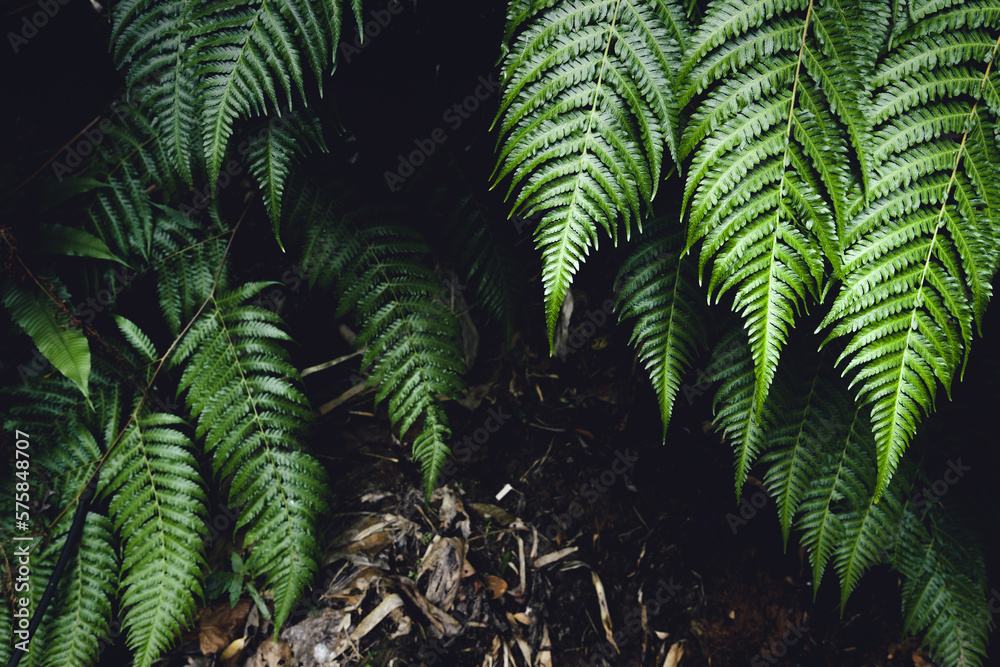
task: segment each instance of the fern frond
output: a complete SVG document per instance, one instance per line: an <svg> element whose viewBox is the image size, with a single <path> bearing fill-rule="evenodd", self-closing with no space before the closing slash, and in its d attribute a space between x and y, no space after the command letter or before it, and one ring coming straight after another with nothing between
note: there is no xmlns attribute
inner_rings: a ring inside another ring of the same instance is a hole
<svg viewBox="0 0 1000 667"><path fill-rule="evenodd" d="M758 454L765 447L766 433L774 422L769 405L765 405L759 417L754 408L754 365L744 332L734 328L716 345L705 381L711 383L720 383L713 399L713 411L716 423L722 427L725 438L731 442L735 456L735 483L736 499L740 498L748 473Z"/></svg>
<svg viewBox="0 0 1000 667"><path fill-rule="evenodd" d="M423 425L413 444L414 459L421 462L428 499L450 451L447 442L451 435L439 396L455 399L461 396L464 386L460 376L465 370L462 353L458 345L459 329L455 315L437 299L443 289L433 272L420 261L419 254L428 250L418 235L406 228L374 227L360 233L359 252L348 264L339 288L340 296L338 315L353 312L362 326L356 343L367 347L361 366L370 372L369 384L378 386L375 399L379 402L387 398L390 422L404 436L422 417Z"/></svg>
<svg viewBox="0 0 1000 667"><path fill-rule="evenodd" d="M813 368L807 363L792 363L793 372L782 374L779 370L779 378L789 387L784 393L790 400L774 410L776 423L768 435L769 449L761 458L761 464L770 464L763 481L771 497L775 498L785 547L794 518L807 495L820 475L820 462L825 460L827 447L842 437L847 424L843 423L844 415L850 415L849 405L844 400L844 394L825 377L821 369ZM825 551L824 562L833 543L824 541L820 546ZM822 538L823 525L818 525L817 541ZM820 583L818 577L813 579L815 587Z"/></svg>
<svg viewBox="0 0 1000 667"><path fill-rule="evenodd" d="M649 373L659 401L664 441L672 410L683 377L690 369L697 355L706 345L705 311L701 304L701 295L696 286L695 268L691 258L680 258L680 252L683 248L683 230L676 226L676 220L657 219L647 222L643 241L624 262L616 280L619 289L616 308L620 319L636 318L630 342L639 349L639 357Z"/></svg>
<svg viewBox="0 0 1000 667"><path fill-rule="evenodd" d="M990 62L1000 46L1000 37L989 40L974 27L1000 21L988 3L967 3L982 10L974 21L966 8L948 8L912 26L878 67L872 117L876 124L873 149L874 173L870 194L875 200L857 214L845 235L844 285L820 328L833 327L826 340L851 336L838 360L853 377L851 386L859 385L859 401L870 406L878 453L877 499L884 492L922 417L932 411L938 382L948 391L958 365L968 360L973 321L980 322L990 295L1000 241L993 205L997 200L998 169L995 125L1000 103L997 91L998 77ZM936 47L926 54L923 49L933 43Z"/></svg>
<svg viewBox="0 0 1000 667"><path fill-rule="evenodd" d="M7 280L2 289L2 301L13 319L32 340L39 350L63 375L72 380L86 398L89 394L88 384L91 367L91 357L89 343L82 330L73 325L68 314L62 311L51 297L62 299L69 295L53 286L57 291L50 296L28 286L21 288Z"/></svg>
<svg viewBox="0 0 1000 667"><path fill-rule="evenodd" d="M197 124L199 111L195 94L196 79L187 59L188 40L187 33L191 4L183 0L126 0L114 6L111 40L116 67L123 68L128 65L126 81L130 97L141 104L148 113L151 123L170 157L170 161L187 185L193 186L197 166L203 163Z"/></svg>
<svg viewBox="0 0 1000 667"><path fill-rule="evenodd" d="M282 107L281 97L289 108L293 103L293 89L305 99L304 64L311 69L317 81L321 86L325 66L332 64L341 29L341 9L338 0L323 0L319 2L259 0L238 3L227 0L197 0L190 10L190 45L189 62L199 86L197 91L200 111L204 115L203 142L211 185L217 181L234 123L238 118L265 115L269 104L272 109Z"/></svg>
<svg viewBox="0 0 1000 667"><path fill-rule="evenodd" d="M513 209L525 216L541 215L534 238L543 258L543 279L550 347L556 321L573 276L591 248L597 248L599 227L617 242L619 221L624 222L626 237L630 237L632 221L639 223L657 189L665 141L676 161L677 107L672 95L674 70L679 62L678 27L683 25L683 12L670 1L567 0L540 13L531 10L512 13L512 21L531 19L504 65L506 83L498 117L502 144L495 173L496 182L512 174L510 193L519 190ZM509 33L522 28L512 22Z"/></svg>
<svg viewBox="0 0 1000 667"><path fill-rule="evenodd" d="M247 147L247 158L249 162L249 170L263 193L265 207L272 222L276 239L282 248L280 237L281 205L289 169L297 159L311 152L315 147L324 152L328 151L323 136L320 120L313 112L288 112L281 117L269 121L265 127L250 132L257 135L251 139Z"/></svg>
<svg viewBox="0 0 1000 667"><path fill-rule="evenodd" d="M385 214L343 207L328 194L304 182L291 185L295 207L290 213L289 222L308 220L300 263L311 284L334 290L338 297L337 317L352 314L360 330L355 345L368 347L362 359L362 370L369 371L368 385L377 385L376 403L388 399L389 420L403 438L413 426L423 421L413 443L414 460L420 461L428 499L450 450L447 443L451 435L441 398L459 399L465 387L460 375L466 370L459 344L459 327L456 317L439 298L445 290L423 258L431 251L422 237L411 229L376 223L368 217Z"/></svg>
<svg viewBox="0 0 1000 667"><path fill-rule="evenodd" d="M936 661L949 665L983 665L985 660L987 639L993 623L986 604L985 569L980 549L970 531L939 503L922 510L909 503L904 513L899 542L892 564L905 578L902 593L904 632L924 635L924 641Z"/></svg>
<svg viewBox="0 0 1000 667"><path fill-rule="evenodd" d="M118 580L119 564L112 544L113 538L111 521L105 516L91 512L86 516L82 535L73 557L64 573L57 590L58 611L47 624L44 641L32 641L32 648L40 653L39 664L49 667L76 667L97 663L101 652L101 643L109 637L109 622L112 617L112 601ZM65 539L64 535L54 541L60 552Z"/></svg>
<svg viewBox="0 0 1000 667"><path fill-rule="evenodd" d="M863 475L866 467L874 467L873 453L865 446L870 440L870 425L858 409L841 414L846 418L846 425L823 449L821 454L817 456L817 476L811 480L799 505L796 526L801 532L800 542L807 548L812 567L814 600L829 561L842 545L846 534L842 506L850 498L866 498L867 488L859 475Z"/></svg>
<svg viewBox="0 0 1000 667"><path fill-rule="evenodd" d="M159 413L139 416L127 426L117 446L109 457L101 478L103 494L111 497L109 508L117 531L121 532L123 543L122 603L126 608L124 624L127 629L127 642L135 657L136 665L148 667L172 647L180 634L194 618L201 593L202 570L206 567L202 537L207 516L207 498L201 485L192 444L179 428L183 423L178 417Z"/></svg>
<svg viewBox="0 0 1000 667"><path fill-rule="evenodd" d="M711 4L687 54L681 73L680 103L695 106L683 137L681 157L692 155L683 203L689 222L688 248L702 239L700 272L711 259L710 295L735 290L734 310L742 313L750 336L755 366L754 410L759 416L772 383L779 356L798 313L810 298L819 300L825 282L825 258L838 268L840 252L837 229L845 224L849 191L855 188L845 134L864 146L867 127L862 111L862 84L852 77L863 55L852 43L855 26L847 17L860 13L856 6L848 12L803 0L742 2L734 0Z"/></svg>
<svg viewBox="0 0 1000 667"><path fill-rule="evenodd" d="M194 314L208 296L218 276L217 290L227 290L229 285L229 276L225 266L227 239L223 234L226 230L219 216L217 207L213 203L208 206L208 222L202 224L180 211L162 208L157 211L155 232L152 242L155 261L152 265L156 275L160 305L172 335L178 335L182 327Z"/></svg>
<svg viewBox="0 0 1000 667"><path fill-rule="evenodd" d="M229 505L242 508L236 529L246 528L246 543L253 551L246 565L253 576L264 576L274 593L276 634L315 573L318 561L317 518L325 507L325 472L317 461L300 449L304 427L313 417L306 398L294 382L299 377L280 342L289 339L277 314L245 303L267 284L251 283L210 299L205 310L178 345L169 363L184 366L178 391L186 392L186 405L197 421L196 438L203 438L217 476L230 481Z"/></svg>

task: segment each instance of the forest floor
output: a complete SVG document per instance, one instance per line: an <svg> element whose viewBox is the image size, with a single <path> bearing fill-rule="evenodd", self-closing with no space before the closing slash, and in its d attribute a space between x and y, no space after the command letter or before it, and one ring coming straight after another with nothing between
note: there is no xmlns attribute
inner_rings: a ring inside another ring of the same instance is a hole
<svg viewBox="0 0 1000 667"><path fill-rule="evenodd" d="M785 552L774 506L757 479L750 478L737 504L733 487L731 450L710 424L712 387L686 385L678 399L664 445L654 394L632 351L597 334L560 360L516 335L509 352L481 350L467 399L450 405L454 453L429 504L425 504L419 471L392 433L383 409L372 413L372 390L360 390L356 357L305 379L316 405L332 399L339 404L320 419L313 450L330 469L333 499L318 587L294 610L277 644L267 639L272 629L246 597L234 611L226 600L207 607L171 664L211 665L503 666L651 665L688 667L740 665L910 666L930 664L915 638L903 638L897 577L882 567L866 575L841 614L837 575L829 568L814 603L809 563L792 534ZM229 561L221 542L209 561ZM234 653L225 661L204 657L228 648Z"/></svg>

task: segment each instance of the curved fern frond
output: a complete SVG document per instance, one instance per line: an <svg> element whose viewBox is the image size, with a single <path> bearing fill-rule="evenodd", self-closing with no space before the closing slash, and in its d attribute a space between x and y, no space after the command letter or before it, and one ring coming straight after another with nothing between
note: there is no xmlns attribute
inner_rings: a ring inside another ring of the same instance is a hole
<svg viewBox="0 0 1000 667"><path fill-rule="evenodd" d="M161 413L139 415L126 427L117 446L109 457L101 478L103 494L111 497L109 508L117 531L121 533L123 541L122 603L126 608L124 624L127 629L127 642L138 666L148 667L172 647L183 630L194 619L202 592L202 571L206 566L202 536L207 518L207 499L201 483L191 441L180 429L184 422L178 417Z"/></svg>
<svg viewBox="0 0 1000 667"><path fill-rule="evenodd" d="M251 128L251 134L257 134L248 141L247 152L250 172L260 187L268 214L272 221L275 237L283 251L280 236L281 204L290 166L300 157L309 153L317 146L323 153L328 151L318 116L308 111L287 113L278 118L270 119L266 126L256 131Z"/></svg>
<svg viewBox="0 0 1000 667"><path fill-rule="evenodd" d="M1000 250L1000 227L995 216L1000 172L995 125L1000 110L999 79L991 64L1000 46L1000 17L990 1L945 8L915 24L899 37L899 43L880 64L874 79L876 91L871 113L875 125L873 150L874 176L869 194L873 201L855 216L845 235L844 285L820 328L834 325L825 342L840 337L851 336L837 363L847 361L843 372L853 372L852 387L859 386L859 401L870 406L878 453L877 499L884 492L922 417L932 411L938 383L948 392L958 364L968 361L973 321L979 323L991 293L990 285ZM978 26L987 26L996 37L989 38ZM979 15L969 13L970 6L979 8Z"/></svg>
<svg viewBox="0 0 1000 667"><path fill-rule="evenodd" d="M683 203L689 222L688 248L703 239L699 271L711 260L710 295L735 290L734 310L742 313L750 336L755 366L754 412L759 416L773 379L779 356L798 313L811 298L819 301L825 282L825 257L838 269L840 252L838 232L847 215L848 193L859 187L850 167L847 133L857 146L865 146L866 125L862 110L862 83L852 77L864 56L853 43L863 38L856 21L858 6L830 7L808 0L742 2L735 0L712 3L694 38L681 72L681 103L695 107L681 142L681 158L692 155Z"/></svg>
<svg viewBox="0 0 1000 667"><path fill-rule="evenodd" d="M42 354L66 377L73 381L85 397L89 396L88 384L91 367L91 357L89 343L83 331L71 322L71 316L59 308L50 296L61 299L68 296L63 289L49 296L27 286L21 289L8 280L2 289L2 301L13 319L32 340Z"/></svg>
<svg viewBox="0 0 1000 667"><path fill-rule="evenodd" d="M102 649L102 642L109 637L109 621L112 616L111 601L114 595L119 572L118 560L114 551L111 521L105 516L91 512L86 517L80 541L57 589L58 613L47 624L44 637L32 642L32 648L40 651L39 664L49 667L75 667L97 663ZM65 541L65 534L52 542L60 552Z"/></svg>
<svg viewBox="0 0 1000 667"><path fill-rule="evenodd" d="M186 392L186 405L197 421L196 438L204 438L216 475L229 481L229 506L241 508L236 529L246 528L246 543L253 551L246 565L253 576L264 576L274 593L276 634L312 578L318 563L317 518L325 508L326 476L321 465L301 449L302 428L313 419L307 400L294 382L299 377L280 342L289 339L275 313L244 303L265 287L265 283L253 283L209 299L206 309L190 328L170 358L171 365L184 364L178 392Z"/></svg>
<svg viewBox="0 0 1000 667"><path fill-rule="evenodd" d="M924 643L929 646L931 654L939 663L951 665L982 665L986 657L986 644L993 622L986 605L985 569L974 535L940 504L935 504L925 513L911 503L907 506L899 545L892 565L906 577L902 590L904 632L924 635Z"/></svg>
<svg viewBox="0 0 1000 667"><path fill-rule="evenodd" d="M779 371L779 379L790 387L783 394L789 397L788 403L775 409L776 423L768 435L769 449L761 458L761 464L770 464L763 481L771 497L775 497L785 548L794 517L819 476L819 466L830 443L842 438L846 424L842 423L843 415L850 414L849 406L844 403L843 392L834 387L818 368L808 373L809 364L793 363L794 377L790 378ZM821 516L815 542L827 559L834 543L821 540L824 536ZM818 586L820 578L816 577L813 585Z"/></svg>
<svg viewBox="0 0 1000 667"><path fill-rule="evenodd" d="M126 80L130 96L148 110L152 126L160 137L170 157L170 162L188 185L193 186L196 169L203 161L197 125L199 110L195 95L196 79L187 59L188 40L187 33L191 4L185 0L125 0L114 7L111 39L116 67L123 68L128 66Z"/></svg>
<svg viewBox="0 0 1000 667"><path fill-rule="evenodd" d="M283 96L288 107L293 105L293 88L305 99L304 64L308 64L321 87L324 68L332 64L341 29L341 12L339 0L303 1L256 0L244 3L235 3L228 0L199 0L193 4L190 16L190 65L199 83L198 94L200 111L204 116L203 141L211 185L217 181L234 123L239 118L265 114L268 105L276 109L283 106L279 98ZM300 49L306 63L300 62Z"/></svg>
<svg viewBox="0 0 1000 667"><path fill-rule="evenodd" d="M541 215L534 238L543 257L543 280L551 354L554 328L572 277L591 248L597 246L600 227L617 242L620 220L629 238L633 221L641 225L642 212L647 209L658 187L664 141L676 160L677 109L673 95L673 71L679 62L678 34L685 34L683 13L672 0L637 2L630 0L566 0L538 14L536 8L512 14L512 22L532 18L504 63L506 83L498 117L501 140L495 181L513 175L508 195L519 188L513 209L525 216ZM509 32L521 29L512 23Z"/></svg>
<svg viewBox="0 0 1000 667"><path fill-rule="evenodd" d="M295 206L288 219L308 221L300 263L310 282L335 291L338 297L337 317L351 313L360 329L355 345L367 347L360 366L369 372L368 386L377 385L376 403L387 399L391 426L398 427L402 439L415 424L420 426L413 443L413 458L421 463L426 493L429 499L450 450L447 444L451 434L441 399L459 399L465 388L461 375L465 370L457 318L440 299L445 289L423 258L431 251L422 237L412 229L376 223L367 219L376 211L343 213L339 203L323 191L308 184L297 183L293 186Z"/></svg>
<svg viewBox="0 0 1000 667"><path fill-rule="evenodd" d="M378 386L375 399L379 402L387 398L390 422L403 436L423 418L423 424L413 443L413 458L421 462L426 492L428 499L450 451L447 442L451 435L447 419L438 397L459 398L465 386L460 376L465 370L462 352L458 345L459 329L456 317L438 298L443 290L440 282L418 257L429 250L415 233L405 228L375 226L359 233L357 254L349 259L339 289L338 316L352 311L362 326L356 343L367 347L361 366L369 371L369 384Z"/></svg>
<svg viewBox="0 0 1000 667"><path fill-rule="evenodd" d="M767 431L775 421L768 403L758 417L754 407L754 365L744 332L734 328L716 346L705 380L709 383L720 383L713 399L713 411L716 423L722 427L725 438L731 442L735 456L735 489L737 500L741 497L744 483L757 456L765 447Z"/></svg>
<svg viewBox="0 0 1000 667"><path fill-rule="evenodd" d="M306 99L306 74L311 71L321 92L325 69L333 65L341 27L340 0L303 1L247 0L197 0L189 3L172 0L130 0L115 7L113 39L117 64L131 63L129 85L133 95L140 98L154 114L154 126L164 136L177 168L190 185L194 170L204 155L211 187L216 183L236 120L264 114L293 104L293 95ZM358 0L351 2L359 23L361 6ZM203 152L199 150L191 132L200 133Z"/></svg>
<svg viewBox="0 0 1000 667"><path fill-rule="evenodd" d="M695 268L691 259L679 257L683 246L683 230L676 226L676 220L655 219L648 222L642 242L624 262L616 280L619 289L616 308L620 319L636 318L629 344L638 347L640 359L649 373L659 401L664 441L672 410L683 377L690 369L697 355L706 345L705 313L697 286Z"/></svg>

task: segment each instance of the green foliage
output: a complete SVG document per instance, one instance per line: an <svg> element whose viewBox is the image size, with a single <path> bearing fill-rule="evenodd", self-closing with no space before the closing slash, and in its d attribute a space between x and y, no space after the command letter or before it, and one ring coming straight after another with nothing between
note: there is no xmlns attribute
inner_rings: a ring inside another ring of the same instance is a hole
<svg viewBox="0 0 1000 667"><path fill-rule="evenodd" d="M504 64L506 83L498 117L500 140L496 180L513 175L508 195L519 189L513 208L525 216L540 215L535 237L543 259L543 280L550 345L555 325L573 275L592 247L597 248L599 227L617 241L620 220L629 238L633 221L638 225L657 190L665 140L676 157L677 107L672 93L674 76L686 30L679 8L668 1L630 2L578 0L558 3L541 13L524 3L516 3L508 33L523 29Z"/></svg>
<svg viewBox="0 0 1000 667"><path fill-rule="evenodd" d="M535 223L549 342L572 280L604 232L615 242L652 212L668 154L677 185L617 272L619 317L633 320L631 340L653 381L665 434L676 396L711 334L700 299L728 300L744 326L726 329L703 381L715 384L715 419L734 448L737 497L756 463L775 502L785 544L794 528L809 555L815 588L831 565L839 578L842 611L865 571L884 563L901 574L905 631L923 634L933 656L948 664L983 664L988 629L983 556L951 502L920 507L909 494L922 477L908 450L942 386L947 393L970 359L973 330L981 330L1000 259L1000 79L993 62L1000 47L1000 5L994 0L892 3L875 0L511 0L501 48L504 78L493 186L508 178L512 211ZM448 306L429 244L407 218L303 184L299 159L326 142L313 91L321 91L341 32L338 0L125 0L113 6L111 48L137 109L120 108L98 151L40 205L57 222L34 247L18 248L4 230L5 260L18 269L0 287L5 309L59 371L8 392L16 401L8 420L44 442L35 456L51 497L32 544L32 601L36 603L65 543L73 512L88 481L97 475L101 503L84 516L83 536L42 622L28 665L93 665L115 608L121 606L128 644L141 667L160 659L192 621L202 600L207 490L215 485L240 514L235 529L246 563L235 552L229 590L271 591L276 633L312 580L319 559L318 524L328 493L324 469L304 448L313 414L287 350L290 338L279 315L247 302L269 284L237 280L228 255L240 224L215 196L222 166L236 151L256 183L280 246L282 233L299 243L306 277L337 300L336 316L355 320L364 371L402 438L411 437L429 497L450 449L446 400L461 397L464 367L457 318ZM490 317L512 334L518 276L480 202L447 188L433 200L452 253ZM81 329L70 288L96 275L111 291L106 319ZM812 307L836 362L800 352L801 321ZM122 312L122 296L158 305L158 314ZM151 407L170 394L185 397L177 415ZM11 631L10 608L0 603L0 635ZM351 1L360 28L362 2ZM830 376L835 364L849 380Z"/></svg>
<svg viewBox="0 0 1000 667"><path fill-rule="evenodd" d="M318 515L325 510L326 475L319 463L300 448L303 428L313 417L307 400L294 382L299 377L279 341L290 340L275 313L244 303L267 285L263 283L249 283L228 293L210 296L206 308L183 338L170 360L171 365L184 365L178 389L186 393L186 405L197 422L195 433L212 457L214 473L229 483L229 505L243 507L236 528L246 528L246 541L252 551L246 567L255 576L264 576L274 593L276 633L309 583L318 565L319 551L316 539Z"/></svg>
<svg viewBox="0 0 1000 667"><path fill-rule="evenodd" d="M54 300L65 294L64 290L59 290L50 281L50 289L22 289L9 282L4 285L1 300L14 320L34 342L42 354L64 375L75 383L84 396L88 397L88 384L91 366L90 350L83 332L72 322L69 314L59 308L59 304Z"/></svg>
<svg viewBox="0 0 1000 667"><path fill-rule="evenodd" d="M682 237L680 228L670 228L674 221L660 218L648 221L644 239L624 262L616 280L619 289L616 307L620 319L636 317L630 343L638 347L640 359L649 373L658 398L663 425L664 442L674 401L680 388L680 380L691 368L706 339L705 314L695 282L694 266L689 258L679 259Z"/></svg>
<svg viewBox="0 0 1000 667"><path fill-rule="evenodd" d="M740 336L722 341L717 357L731 354L742 360L732 365L716 395L716 414L728 437L737 436L737 465L745 464L746 431L756 433L755 446L766 450L760 463L769 465L763 482L775 501L786 545L791 525L796 526L811 561L814 596L831 561L840 581L842 613L861 576L875 565L888 564L905 576L902 599L905 632L924 633L932 654L948 665L982 664L988 632L993 625L986 608L987 588L982 552L974 537L948 511L946 502L921 503L911 494L917 469L908 460L876 503L875 441L864 412L853 404L842 381L828 377L825 366L808 368L796 363L795 372L778 373L766 422L755 424L747 412L752 381L749 351Z"/></svg>
<svg viewBox="0 0 1000 667"><path fill-rule="evenodd" d="M389 420L405 436L412 426L420 425L413 442L413 458L421 462L428 500L450 451L446 441L452 436L439 397L460 398L464 385L460 377L465 369L460 345L457 318L439 298L443 293L443 285L421 259L431 251L420 235L407 227L373 224L356 227L349 218L336 215L333 203L306 186L306 199L312 203L314 225L307 231L301 263L311 281L333 288L340 295L336 315L351 313L361 327L355 344L365 348L361 369L369 372L368 385L377 385L376 403L388 398Z"/></svg>
<svg viewBox="0 0 1000 667"><path fill-rule="evenodd" d="M897 36L874 73L871 107L873 176L866 203L857 202L840 240L844 250L843 285L822 326L834 325L827 339L850 337L838 361L847 361L844 371L854 371L852 386L859 385L859 399L870 406L878 453L878 496L884 491L922 416L931 411L939 382L948 392L959 365L968 363L973 321L980 325L1000 251L1000 228L997 224L1000 165L995 126L1000 107L992 61L1000 44L1000 17L990 3L969 3L927 15Z"/></svg>
<svg viewBox="0 0 1000 667"><path fill-rule="evenodd" d="M114 8L112 40L116 65L128 68L129 90L146 106L178 172L190 185L204 162L210 184L216 184L236 121L293 106L293 89L300 100L306 100L306 76L310 71L321 91L325 71L333 65L341 28L340 0L304 1L251 0L247 2L223 0L127 0ZM357 18L361 22L361 3L357 0L351 4ZM281 190L281 184L269 184L268 189Z"/></svg>

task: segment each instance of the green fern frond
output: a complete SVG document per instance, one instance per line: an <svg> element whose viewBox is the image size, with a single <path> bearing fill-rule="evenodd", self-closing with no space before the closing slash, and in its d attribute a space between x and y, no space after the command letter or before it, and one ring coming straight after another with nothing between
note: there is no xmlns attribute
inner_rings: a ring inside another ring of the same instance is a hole
<svg viewBox="0 0 1000 667"><path fill-rule="evenodd" d="M440 299L445 289L423 258L431 251L422 237L411 229L376 223L369 218L383 213L346 208L325 192L306 183L290 184L295 209L287 209L289 223L298 220L307 224L300 263L310 282L335 291L338 297L337 318L351 313L360 328L355 345L368 347L362 359L362 370L369 372L368 385L377 385L376 403L388 399L389 420L403 438L414 425L421 424L413 443L413 458L421 464L428 499L450 451L447 443L451 434L441 399L459 399L465 387L461 377L466 365L459 344L459 326L456 317Z"/></svg>
<svg viewBox="0 0 1000 667"><path fill-rule="evenodd" d="M247 1L211 0L180 2L173 0L130 0L115 7L112 41L117 65L130 64L128 82L132 96L139 98L154 117L153 125L162 136L178 170L189 184L204 155L210 184L215 187L236 120L292 106L294 95L306 99L306 74L311 72L321 92L325 71L334 64L341 26L340 0L302 1L251 0ZM360 27L361 1L351 0Z"/></svg>
<svg viewBox="0 0 1000 667"><path fill-rule="evenodd" d="M744 332L734 327L717 345L713 353L712 360L704 381L711 384L719 383L713 401L714 422L722 427L725 438L730 441L735 453L735 489L737 500L741 497L744 483L757 456L765 447L767 431L775 421L767 403L759 416L754 407L755 382L753 362Z"/></svg>
<svg viewBox="0 0 1000 667"><path fill-rule="evenodd" d="M438 397L459 399L465 386L460 376L465 370L462 353L458 345L459 331L456 316L437 298L444 290L434 273L421 262L419 255L428 250L418 235L406 228L376 227L360 232L359 252L348 264L341 283L338 316L353 311L361 326L356 345L368 347L362 359L362 368L369 371L369 384L378 386L375 399L377 403L387 398L390 422L403 436L423 418L422 427L413 444L414 459L421 462L426 492L429 499L450 450L446 444L451 435L445 414Z"/></svg>
<svg viewBox="0 0 1000 667"><path fill-rule="evenodd" d="M341 29L341 11L339 0L323 0L319 2L259 0L237 3L226 0L198 0L190 9L190 66L200 84L197 91L200 111L204 115L203 136L204 152L208 162L209 182L214 184L217 180L235 120L255 115L266 115L266 108L278 109L283 104L292 107L294 90L305 99L304 64L311 69L317 81L321 85L325 68L332 64Z"/></svg>
<svg viewBox="0 0 1000 667"><path fill-rule="evenodd" d="M615 283L619 288L616 308L620 319L636 318L629 344L638 347L639 357L650 376L659 401L664 441L672 410L683 377L690 369L697 355L706 345L705 313L696 284L695 268L691 259L679 257L683 246L683 230L672 220L661 219L648 220L643 240L622 265Z"/></svg>
<svg viewBox="0 0 1000 667"><path fill-rule="evenodd" d="M126 0L114 6L111 40L116 67L128 67L126 80L130 97L146 110L158 135L170 158L170 162L188 185L193 185L197 166L203 163L197 124L199 112L195 94L196 79L187 59L188 40L187 33L191 4L185 0Z"/></svg>
<svg viewBox="0 0 1000 667"><path fill-rule="evenodd" d="M859 411L848 411L843 414L847 424L817 457L817 476L810 481L799 505L796 526L801 532L800 542L807 548L812 568L813 592L814 600L829 561L842 545L846 534L842 504L859 493L862 499L867 490L863 480L858 477L868 467L874 467L874 456L864 445L871 439L869 423Z"/></svg>
<svg viewBox="0 0 1000 667"><path fill-rule="evenodd" d="M118 560L114 551L111 521L105 516L91 512L86 517L80 541L57 589L58 612L46 625L44 637L32 641L32 649L40 652L39 664L49 667L76 667L97 663L102 649L101 645L110 635L109 621L112 617L111 601L114 595L119 571ZM64 535L53 541L60 552L65 539Z"/></svg>
<svg viewBox="0 0 1000 667"><path fill-rule="evenodd" d="M985 569L980 548L972 534L940 502L922 510L909 502L903 516L899 544L892 564L905 578L902 593L904 632L924 635L924 641L936 661L949 665L983 665L986 657L986 643L993 623L986 604Z"/></svg>
<svg viewBox="0 0 1000 667"><path fill-rule="evenodd" d="M202 571L206 567L202 537L207 516L207 498L201 485L192 443L179 428L183 423L177 416L159 413L138 416L127 426L103 471L101 493L111 497L109 508L117 531L122 534L123 548L122 603L126 608L124 624L127 629L127 642L139 666L148 667L168 650L195 616L201 592Z"/></svg>
<svg viewBox="0 0 1000 667"><path fill-rule="evenodd" d="M862 57L852 42L858 39L847 12L804 1L779 2L768 0L746 3L735 0L712 3L693 40L681 71L680 103L695 106L681 142L681 158L692 154L683 203L689 222L688 248L702 239L700 272L711 259L710 295L735 290L734 310L743 314L751 340L756 373L754 410L759 416L773 379L779 356L798 313L811 298L819 301L826 275L824 258L839 267L838 229L844 225L849 191L856 190L845 134L864 147L867 127L862 111L862 85L851 76Z"/></svg>
<svg viewBox="0 0 1000 667"><path fill-rule="evenodd" d="M258 130L251 128L250 133L257 135L249 141L246 155L249 162L249 170L263 193L265 207L272 221L276 240L282 248L280 237L281 205L289 169L299 157L306 155L316 147L323 152L328 152L319 118L313 112L290 112L269 121L265 127Z"/></svg>
<svg viewBox="0 0 1000 667"><path fill-rule="evenodd" d="M843 372L853 372L852 387L859 384L859 401L870 405L878 452L877 498L881 496L923 416L932 412L938 382L948 391L959 364L968 361L973 321L980 322L989 298L1000 240L993 206L997 201L998 168L995 124L1000 105L992 62L1000 42L1000 37L991 40L971 25L979 26L1000 20L988 3L968 3L982 9L974 21L966 8L948 8L912 26L880 65L873 79L877 87L871 113L874 123L872 203L857 214L845 235L844 285L820 329L834 325L826 340L851 336L837 363L847 361ZM922 50L934 43L931 53Z"/></svg>
<svg viewBox="0 0 1000 667"><path fill-rule="evenodd" d="M317 461L300 449L304 427L313 417L307 400L295 383L298 375L280 342L289 339L277 314L245 303L267 285L253 282L210 299L204 312L188 331L170 359L171 365L184 365L178 391L186 393L186 406L197 420L196 437L204 440L217 476L230 481L229 505L241 508L237 529L246 528L246 544L253 550L247 564L253 576L264 576L274 595L276 634L315 573L318 564L317 519L325 507L325 472Z"/></svg>
<svg viewBox="0 0 1000 667"><path fill-rule="evenodd" d="M28 286L21 289L8 280L2 288L2 301L13 319L32 340L42 354L65 376L74 382L85 398L89 396L88 384L91 367L91 357L89 343L83 331L74 325L69 315L61 310L52 297L64 300L69 294L52 284L53 293L47 294Z"/></svg>
<svg viewBox="0 0 1000 667"><path fill-rule="evenodd" d="M769 449L761 458L761 463L770 465L764 478L764 483L771 497L775 498L785 547L795 515L819 477L820 461L825 460L827 447L842 437L847 424L843 423L843 415L850 414L849 404L845 404L843 392L834 387L820 369L812 369L808 363L792 363L793 372L782 374L779 370L779 379L789 385L784 394L789 397L789 402L775 410L776 423L768 435ZM815 543L823 553L822 560L828 559L833 543L822 541L825 517L819 517ZM814 585L818 587L819 577L814 577Z"/></svg>
<svg viewBox="0 0 1000 667"><path fill-rule="evenodd" d="M229 274L225 267L227 239L223 234L226 230L214 202L207 205L208 219L203 224L178 210L161 208L157 212L153 244L155 261L152 265L156 276L160 305L172 335L178 335L182 327L194 314L208 296L215 284L218 290L228 290Z"/></svg>
<svg viewBox="0 0 1000 667"><path fill-rule="evenodd" d="M677 107L672 95L674 70L679 62L678 30L683 35L683 11L666 0L650 2L620 2L616 0L567 0L540 13L531 10L512 13L512 21L531 19L504 65L506 83L498 117L502 145L495 174L496 182L512 174L509 194L519 188L513 209L525 216L541 215L535 237L543 256L543 278L550 349L555 325L573 275L592 247L597 248L599 227L617 242L620 219L629 238L633 221L639 223L657 189L665 141L676 161ZM512 22L509 33L522 28Z"/></svg>

